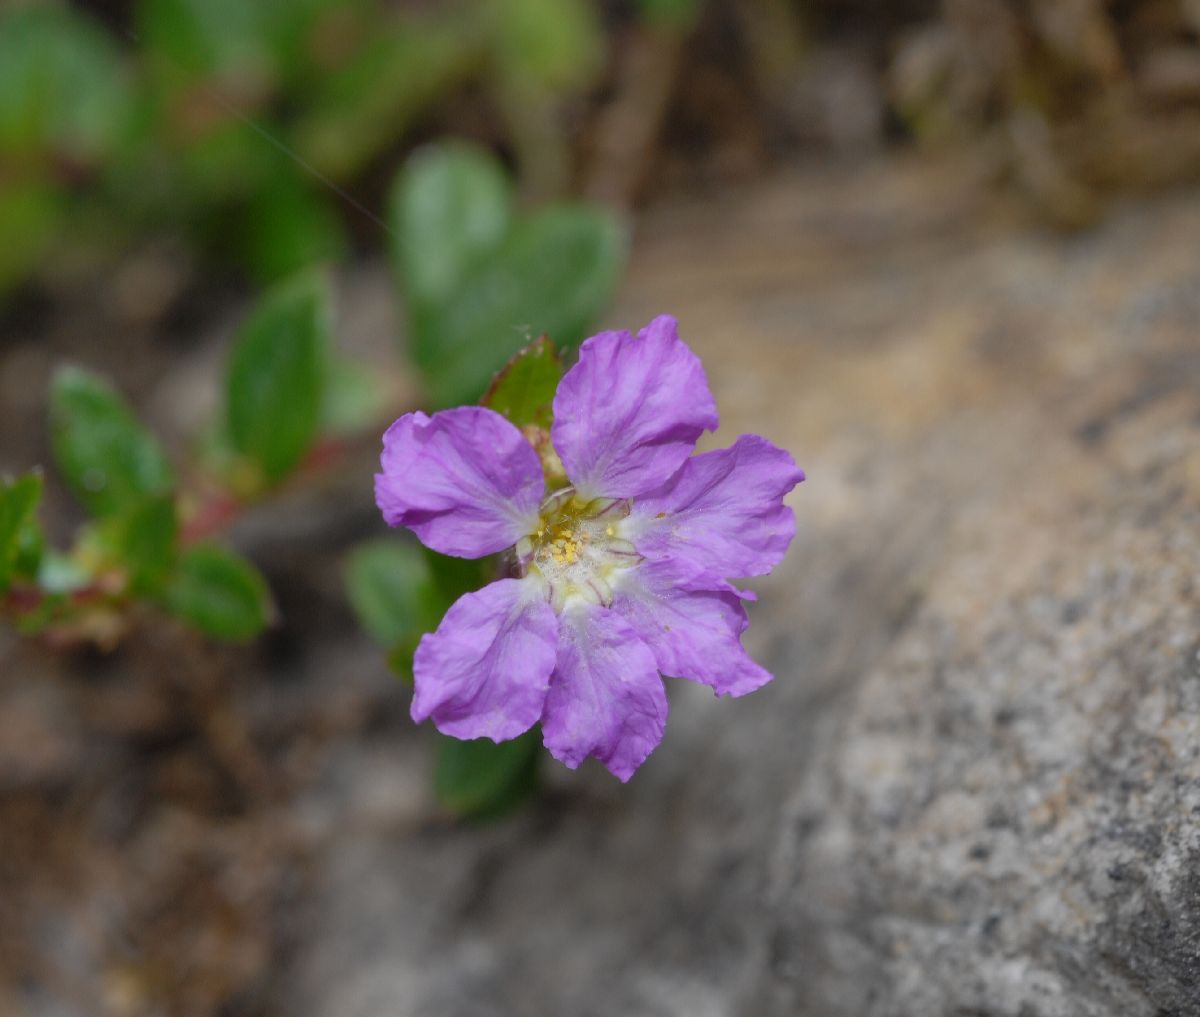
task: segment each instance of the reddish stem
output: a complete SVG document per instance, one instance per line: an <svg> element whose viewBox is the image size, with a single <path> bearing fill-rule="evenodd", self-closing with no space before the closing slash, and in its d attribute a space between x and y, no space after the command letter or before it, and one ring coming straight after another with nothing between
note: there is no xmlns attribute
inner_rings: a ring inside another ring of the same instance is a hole
<svg viewBox="0 0 1200 1017"><path fill-rule="evenodd" d="M242 506L242 502L226 491L222 490L215 493L202 503L196 513L183 526L180 533L180 542L184 545L189 545L212 535L223 529L236 518Z"/></svg>

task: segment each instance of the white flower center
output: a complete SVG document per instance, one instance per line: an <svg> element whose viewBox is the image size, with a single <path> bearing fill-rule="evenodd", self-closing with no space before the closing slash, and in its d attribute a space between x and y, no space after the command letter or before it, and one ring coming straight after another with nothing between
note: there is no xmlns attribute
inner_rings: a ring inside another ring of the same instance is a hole
<svg viewBox="0 0 1200 1017"><path fill-rule="evenodd" d="M598 498L587 501L580 500L573 488L568 487L555 492L545 500L539 510L539 524L534 533L518 542L515 549L520 575L535 573L547 583L550 600L556 611L561 611L570 600L577 599L606 606L611 604L613 596L612 582L615 574L642 561L632 543L623 536L623 522L630 512L630 501L626 499Z"/></svg>

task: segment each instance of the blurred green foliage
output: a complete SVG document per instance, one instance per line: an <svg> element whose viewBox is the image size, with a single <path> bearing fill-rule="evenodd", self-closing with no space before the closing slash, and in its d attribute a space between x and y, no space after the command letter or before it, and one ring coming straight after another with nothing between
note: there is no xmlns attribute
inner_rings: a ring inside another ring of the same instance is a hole
<svg viewBox="0 0 1200 1017"><path fill-rule="evenodd" d="M331 292L326 278L306 271L268 291L248 315L236 339L227 367L225 413L209 428L201 459L182 473L199 486L195 492L180 492L176 472L160 443L110 382L80 367L62 366L52 380L49 413L52 451L60 476L89 515L68 552L50 550L34 513L43 485L36 471L13 480L0 479L0 612L25 633L49 632L61 640L111 643L126 627L130 607L139 601L165 609L208 635L226 640L245 640L259 633L272 616L267 583L246 559L205 539L228 522L242 503L261 496L301 468L310 450L326 434L366 411L379 413L378 391L364 367L334 356Z"/></svg>
<svg viewBox="0 0 1200 1017"><path fill-rule="evenodd" d="M169 492L174 484L173 471L157 439L140 423L125 402L107 382L79 368L65 367L54 376L50 397L51 438L55 460L61 474L74 495L95 516L113 515L144 498Z"/></svg>
<svg viewBox="0 0 1200 1017"><path fill-rule="evenodd" d="M602 209L577 202L549 205L525 216L516 212L500 166L488 154L463 146L446 146L416 155L396 180L390 211L394 235L393 258L406 299L412 358L422 373L432 403L444 405L474 401L509 357L531 338L545 333L564 345L578 344L612 297L624 262L625 238L616 220Z"/></svg>
<svg viewBox="0 0 1200 1017"><path fill-rule="evenodd" d="M106 611L140 598L159 604L212 636L241 640L257 633L267 621L269 600L264 581L247 561L219 548L181 548L181 524L174 471L157 439L137 418L121 396L103 379L78 367L64 367L52 382L50 413L53 453L61 476L92 518L81 530L70 555L47 555L36 575L31 593L46 600L54 610L43 611L31 627L69 624L89 638L89 610L99 607ZM87 589L90 597L75 605L54 598Z"/></svg>
<svg viewBox="0 0 1200 1017"><path fill-rule="evenodd" d="M129 112L130 92L118 47L103 30L68 10L49 6L15 7L5 13L0 34L0 152L19 164L22 160L33 168L46 168L62 158L86 165L108 156L119 141Z"/></svg>
<svg viewBox="0 0 1200 1017"><path fill-rule="evenodd" d="M703 6L704 0L638 0L639 11L644 19L649 23L673 27L688 26L697 19Z"/></svg>
<svg viewBox="0 0 1200 1017"><path fill-rule="evenodd" d="M503 86L523 95L576 90L587 86L601 67L603 36L596 5L586 0L494 0L487 5L488 25L491 30L493 55Z"/></svg>
<svg viewBox="0 0 1200 1017"><path fill-rule="evenodd" d="M80 9L55 0L19 0L0 9L0 295L40 272L61 252L103 261L147 233L173 233L268 284L316 262L338 258L348 249L347 209L336 189L351 185L403 145L419 121L466 87L492 94L519 165L533 168L563 159L557 132L531 128L523 121L542 118L595 83L603 69L606 37L590 0L468 0L439 4L400 5L372 0L137 0L124 37Z"/></svg>
<svg viewBox="0 0 1200 1017"><path fill-rule="evenodd" d="M425 149L412 157L394 186L390 217L394 228L393 252L395 265L410 301L418 305L440 305L452 301L458 284L499 245L510 230L513 213L512 187L498 163L486 152L464 145L447 145Z"/></svg>
<svg viewBox="0 0 1200 1017"><path fill-rule="evenodd" d="M268 623L272 610L266 582L246 559L209 541L238 504L260 497L303 468L321 437L379 424L378 381L366 369L335 356L330 288L312 264L341 257L350 246L337 191L391 151L437 98L468 80L494 92L520 166L546 158L545 139L517 124L594 81L603 64L603 35L594 7L585 0L468 0L439 7L396 7L381 0L139 0L131 40L118 40L79 10L44 0L0 11L0 296L61 251L102 258L148 232L170 231L237 264L268 290L238 330L225 377L223 413L203 435L201 460L178 470L111 383L81 368L63 368L52 382L51 445L62 479L90 516L67 551L50 549L36 517L41 479L36 473L0 485L0 610L23 630L108 643L136 603L155 605L216 639L248 640ZM501 163L484 150L454 144L423 149L397 174L388 213L392 255L408 321L409 352L432 407L484 399L519 425L548 430L562 360L545 335L566 346L579 342L611 299L625 258L625 232L610 213L582 203L559 202L523 210ZM360 547L347 562L346 579L353 606L398 673L410 676L415 645L459 596L494 579L502 563L451 559L391 538ZM435 783L442 802L460 814L486 814L518 800L532 787L538 753L536 733L509 744L441 742Z"/></svg>
<svg viewBox="0 0 1200 1017"><path fill-rule="evenodd" d="M119 46L104 30L69 9L48 5L13 5L0 12L0 295L38 268L50 254L68 221L78 180L92 179L113 158L127 133L132 109L132 87Z"/></svg>
<svg viewBox="0 0 1200 1017"><path fill-rule="evenodd" d="M179 526L174 494L164 494L147 498L135 503L126 511L101 521L93 532L97 551L124 570L128 578L128 590L133 596L154 595L164 586L176 563Z"/></svg>
<svg viewBox="0 0 1200 1017"><path fill-rule="evenodd" d="M227 372L227 428L233 450L267 482L276 482L295 468L312 444L320 422L332 329L331 301L325 281L318 275L305 275L267 294L240 329Z"/></svg>

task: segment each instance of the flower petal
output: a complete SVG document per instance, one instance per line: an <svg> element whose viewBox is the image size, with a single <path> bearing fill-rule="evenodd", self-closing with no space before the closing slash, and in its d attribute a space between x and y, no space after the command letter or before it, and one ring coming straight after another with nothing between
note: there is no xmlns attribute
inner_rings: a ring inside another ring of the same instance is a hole
<svg viewBox="0 0 1200 1017"><path fill-rule="evenodd" d="M418 724L431 716L439 732L459 738L488 737L497 742L514 738L530 728L541 715L555 662L558 621L536 580L503 579L461 597L451 607L434 633L423 636L415 653L413 669L415 688L410 715Z"/></svg>
<svg viewBox="0 0 1200 1017"><path fill-rule="evenodd" d="M572 606L561 616L558 656L542 719L544 743L553 756L574 770L587 756L595 756L619 779L626 782L662 739L667 713L666 694L651 651L621 617L606 608L590 604Z"/></svg>
<svg viewBox="0 0 1200 1017"><path fill-rule="evenodd" d="M700 569L725 578L767 574L781 561L796 531L792 510L783 504L784 496L805 477L788 453L757 435L741 435L730 448L703 453L688 460L677 474L659 488L636 501L623 531L645 557L686 559Z"/></svg>
<svg viewBox="0 0 1200 1017"><path fill-rule="evenodd" d="M760 688L773 677L747 654L739 640L749 622L738 592L726 584L714 589L715 583L681 563L668 560L646 562L621 574L620 584L615 588L612 610L624 617L654 653L659 670L666 675L694 680L712 687L718 695L740 696Z"/></svg>
<svg viewBox="0 0 1200 1017"><path fill-rule="evenodd" d="M512 423L492 410L481 407L461 407L429 415L419 412L403 415L385 432L381 472L375 479L376 502L390 526L408 526L426 546L444 554L468 558L480 557L510 547L536 526L537 510L544 492L543 474L536 452Z"/></svg>
<svg viewBox="0 0 1200 1017"><path fill-rule="evenodd" d="M554 401L553 443L573 484L591 496L634 497L657 486L686 461L703 429L715 429L719 419L699 358L678 338L676 320L666 315L656 318L634 338L627 332L607 332L592 337L581 345L578 363L562 377Z"/></svg>

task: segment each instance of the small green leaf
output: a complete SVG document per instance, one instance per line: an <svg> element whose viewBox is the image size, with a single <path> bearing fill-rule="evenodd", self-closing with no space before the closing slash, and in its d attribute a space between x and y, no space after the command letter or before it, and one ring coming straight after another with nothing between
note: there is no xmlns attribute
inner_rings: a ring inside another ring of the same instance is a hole
<svg viewBox="0 0 1200 1017"><path fill-rule="evenodd" d="M441 599L434 587L428 562L418 547L407 541L390 538L381 538L356 547L347 561L345 576L349 598L361 624L374 639L387 649L410 641L414 647L419 636L437 625Z"/></svg>
<svg viewBox="0 0 1200 1017"><path fill-rule="evenodd" d="M94 516L111 515L146 497L168 493L173 485L173 472L156 438L142 426L116 391L102 379L77 367L60 368L52 383L50 406L52 448L57 465L74 494Z"/></svg>
<svg viewBox="0 0 1200 1017"><path fill-rule="evenodd" d="M549 430L553 419L553 400L562 372L562 364L554 345L546 336L542 336L518 352L496 376L482 401L484 405L500 413L519 427L530 425Z"/></svg>
<svg viewBox="0 0 1200 1017"><path fill-rule="evenodd" d="M512 199L510 186L498 162L485 151L462 145L426 149L411 158L395 183L390 207L395 239L392 252L408 299L425 307L454 299L457 286L500 246L510 229Z"/></svg>
<svg viewBox="0 0 1200 1017"><path fill-rule="evenodd" d="M435 792L443 805L460 815L480 818L496 816L510 810L522 802L536 787L537 768L540 757L540 735L535 729L513 740L496 744L486 739L462 741L451 738L439 738L435 774Z"/></svg>
<svg viewBox="0 0 1200 1017"><path fill-rule="evenodd" d="M197 545L184 552L165 591L167 608L174 614L209 635L226 640L244 641L258 634L267 623L270 612L269 594L265 581L255 568L242 557L215 545Z"/></svg>
<svg viewBox="0 0 1200 1017"><path fill-rule="evenodd" d="M129 574L130 589L136 593L148 593L160 589L166 581L175 563L177 551L178 521L174 496L165 495L147 499L119 515L106 520L102 538L117 561Z"/></svg>
<svg viewBox="0 0 1200 1017"><path fill-rule="evenodd" d="M331 329L331 300L326 283L319 275L305 275L269 293L242 326L232 355L227 382L227 429L234 449L257 466L268 483L278 481L298 464L315 439L323 401L323 378Z"/></svg>
<svg viewBox="0 0 1200 1017"><path fill-rule="evenodd" d="M14 479L0 478L0 590L5 587L16 568L21 549L23 535L31 520L42 493L43 484L41 474L35 471L24 474Z"/></svg>
<svg viewBox="0 0 1200 1017"><path fill-rule="evenodd" d="M435 402L442 405L475 401L494 375L521 345L544 333L561 346L578 343L613 296L625 250L623 231L609 213L588 206L559 206L545 209L515 227L503 247L478 268L455 292L454 298L421 313L414 322L413 352Z"/></svg>

